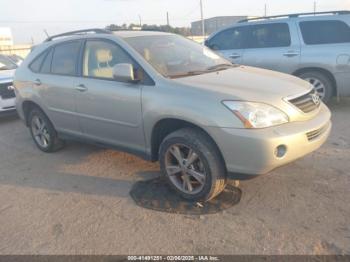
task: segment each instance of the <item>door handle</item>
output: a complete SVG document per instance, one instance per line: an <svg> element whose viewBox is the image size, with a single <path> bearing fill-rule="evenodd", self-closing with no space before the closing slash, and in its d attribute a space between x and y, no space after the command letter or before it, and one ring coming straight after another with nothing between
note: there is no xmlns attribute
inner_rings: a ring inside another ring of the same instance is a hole
<svg viewBox="0 0 350 262"><path fill-rule="evenodd" d="M77 90L81 92L84 92L88 90L88 88L83 84L79 84L81 85L78 85L74 88Z"/></svg>
<svg viewBox="0 0 350 262"><path fill-rule="evenodd" d="M234 59L240 58L242 56L239 54L231 54L229 57L229 58Z"/></svg>
<svg viewBox="0 0 350 262"><path fill-rule="evenodd" d="M298 52L292 51L290 51L283 54L283 55L287 57L294 57L300 55L300 53Z"/></svg>
<svg viewBox="0 0 350 262"><path fill-rule="evenodd" d="M36 79L35 81L34 79L34 83L36 86L40 86L42 83L40 79Z"/></svg>

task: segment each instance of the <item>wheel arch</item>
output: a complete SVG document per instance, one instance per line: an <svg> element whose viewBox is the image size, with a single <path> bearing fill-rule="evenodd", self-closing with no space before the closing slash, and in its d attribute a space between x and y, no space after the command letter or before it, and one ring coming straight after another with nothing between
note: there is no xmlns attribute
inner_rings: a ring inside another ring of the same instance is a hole
<svg viewBox="0 0 350 262"><path fill-rule="evenodd" d="M225 165L226 170L226 165L222 154L217 144L210 134L204 129L198 125L185 120L174 118L165 118L158 121L154 126L152 130L150 143L151 145L151 161L158 161L159 157L159 148L162 142L166 136L173 132L183 128L192 128L200 131L208 137L213 144L217 149L220 155L220 157Z"/></svg>
<svg viewBox="0 0 350 262"><path fill-rule="evenodd" d="M22 103L22 107L24 118L25 123L28 128L29 124L29 113L30 113L32 109L36 108L40 110L47 116L42 108L36 103L32 101L27 100Z"/></svg>
<svg viewBox="0 0 350 262"><path fill-rule="evenodd" d="M306 67L297 70L292 74L299 77L299 76L305 73L314 72L318 72L324 75L330 79L332 83L333 87L333 92L332 96L336 96L338 95L337 84L336 80L333 74L328 70L323 68L317 67Z"/></svg>

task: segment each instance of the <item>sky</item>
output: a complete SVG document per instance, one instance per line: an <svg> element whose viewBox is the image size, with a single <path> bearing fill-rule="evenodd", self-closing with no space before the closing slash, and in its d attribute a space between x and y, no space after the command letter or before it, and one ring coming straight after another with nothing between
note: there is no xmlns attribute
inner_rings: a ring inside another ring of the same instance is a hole
<svg viewBox="0 0 350 262"><path fill-rule="evenodd" d="M72 30L97 27L102 28L110 24L139 23L139 16L143 24L166 24L166 13L169 12L170 24L173 26L190 26L191 21L200 20L200 15L199 0L0 0L0 27L11 27L14 38L15 44L37 43L45 39L44 28L50 35ZM315 0L203 0L205 18L216 16L237 15L260 16L264 14L265 3L267 6L267 14L272 15L301 12L312 12L314 7ZM350 10L350 0L316 0L317 11L343 10L344 9Z"/></svg>

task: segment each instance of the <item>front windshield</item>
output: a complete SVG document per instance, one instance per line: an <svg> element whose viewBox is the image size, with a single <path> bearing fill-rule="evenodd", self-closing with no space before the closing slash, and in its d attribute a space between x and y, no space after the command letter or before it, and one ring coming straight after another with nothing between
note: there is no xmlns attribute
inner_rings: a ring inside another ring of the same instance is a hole
<svg viewBox="0 0 350 262"><path fill-rule="evenodd" d="M10 60L4 56L0 55L0 70L12 70L17 68L17 65Z"/></svg>
<svg viewBox="0 0 350 262"><path fill-rule="evenodd" d="M126 38L125 40L139 53L160 73L165 77L174 78L207 73L220 70L224 70L233 66L230 62L219 56L207 48L186 38L174 35L159 35L157 36L145 36Z"/></svg>

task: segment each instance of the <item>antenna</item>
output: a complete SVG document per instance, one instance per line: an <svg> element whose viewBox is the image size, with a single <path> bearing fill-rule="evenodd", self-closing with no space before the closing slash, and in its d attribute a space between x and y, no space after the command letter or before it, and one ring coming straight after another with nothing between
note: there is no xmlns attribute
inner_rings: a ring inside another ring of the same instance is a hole
<svg viewBox="0 0 350 262"><path fill-rule="evenodd" d="M202 0L200 0L200 8L201 14L202 30L202 35L205 40L205 24L203 10L203 4Z"/></svg>
<svg viewBox="0 0 350 262"><path fill-rule="evenodd" d="M50 37L46 29L43 30L45 34L47 37L48 39Z"/></svg>

